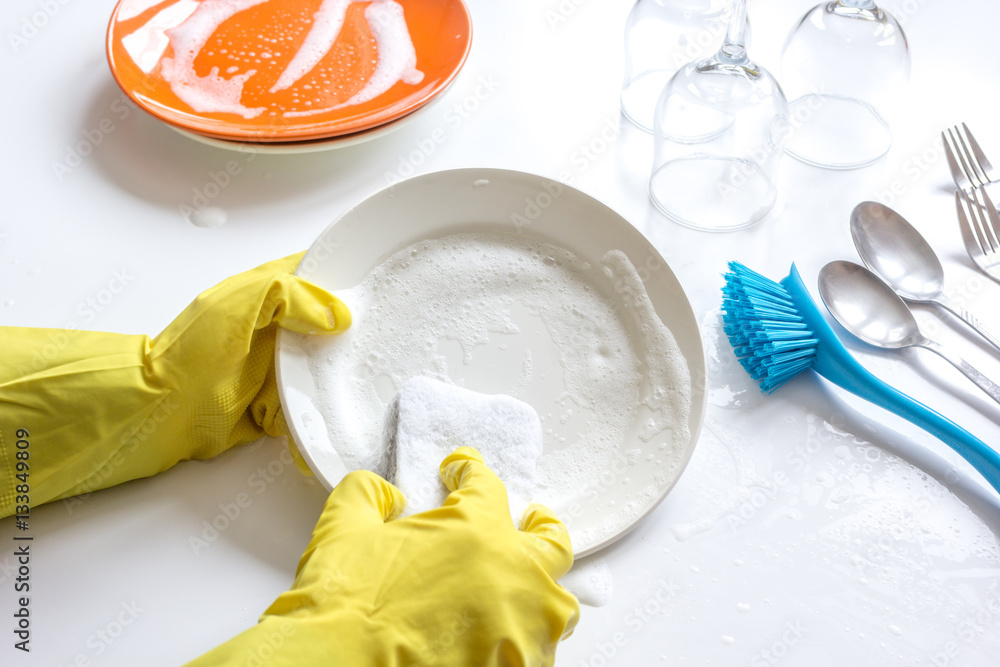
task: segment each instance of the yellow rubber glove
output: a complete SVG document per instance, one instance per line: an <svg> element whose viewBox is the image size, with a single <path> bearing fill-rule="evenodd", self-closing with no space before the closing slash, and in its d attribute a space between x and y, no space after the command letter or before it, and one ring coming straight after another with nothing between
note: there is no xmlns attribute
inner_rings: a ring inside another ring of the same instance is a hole
<svg viewBox="0 0 1000 667"><path fill-rule="evenodd" d="M406 503L399 490L371 471L350 472L331 493L300 563L291 589L277 598L257 625L192 662L187 667L309 667L348 666L409 667L433 665L483 667L553 665L557 641L571 633L580 615L576 598L554 582L572 566L572 551L567 529L547 508L535 504L526 511L520 532L512 525L505 487L474 449L463 447L446 457L439 470L450 494L442 507L396 520Z"/></svg>
<svg viewBox="0 0 1000 667"><path fill-rule="evenodd" d="M331 294L291 274L303 254L268 263L228 279L198 296L158 337L66 330L1 327L0 337L0 516L9 516L29 498L31 506L92 491L160 472L183 460L210 458L233 446L254 441L265 434L287 435L275 382L274 345L277 325L301 333L344 331L351 323L347 307Z"/></svg>

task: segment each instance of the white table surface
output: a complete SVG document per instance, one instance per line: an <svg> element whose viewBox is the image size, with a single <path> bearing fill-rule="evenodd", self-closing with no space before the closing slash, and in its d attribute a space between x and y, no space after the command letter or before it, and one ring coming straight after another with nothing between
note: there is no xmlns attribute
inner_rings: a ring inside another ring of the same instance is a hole
<svg viewBox="0 0 1000 667"><path fill-rule="evenodd" d="M781 166L782 202L771 218L749 230L717 236L684 229L656 215L645 194L652 139L624 123L618 112L623 27L630 3L604 0L469 0L475 27L472 55L460 77L432 112L376 142L325 153L253 158L197 144L124 103L106 64L103 39L114 0L6 0L0 10L4 148L0 169L4 205L0 221L0 324L156 334L204 288L265 261L304 249L338 213L380 188L419 143L443 127L444 139L414 173L464 166L495 166L559 176L618 209L656 245L686 288L701 323L709 367L709 408L701 439L687 471L661 506L625 538L597 555L611 569L615 591L606 607L584 609L576 633L558 650L558 666L605 665L996 665L1000 649L1000 499L972 469L936 439L808 374L766 398L747 380L718 329L720 275L731 258L779 280L795 260L812 288L819 268L831 259L857 259L848 231L848 213L860 200L879 199L896 207L931 241L945 263L949 291L1000 332L1000 287L973 270L961 245L939 130L964 119L990 154L1000 155L999 91L994 43L1000 8L995 2L914 0L886 5L901 17L912 48L913 71L891 153L871 168L835 174L786 159ZM282 443L266 440L209 462L181 464L164 474L93 495L77 505L54 504L32 511L32 653L13 650L13 522L0 523L0 665L179 665L245 629L290 582L326 493L282 459ZM869 368L961 423L988 443L1000 443L1000 409L941 360L924 351L887 355L848 340L848 345ZM811 1L751 0L752 56L775 73L783 37ZM228 223L212 230L191 225L179 212L232 159L242 171L211 203L228 212ZM998 379L1000 361L954 321L925 308L920 321ZM207 548L195 554L188 540L242 492L253 501ZM78 166L58 176L54 165L88 136L101 139ZM98 313L86 301L100 297L117 274L128 282ZM458 123L451 108L464 103L478 107Z"/></svg>

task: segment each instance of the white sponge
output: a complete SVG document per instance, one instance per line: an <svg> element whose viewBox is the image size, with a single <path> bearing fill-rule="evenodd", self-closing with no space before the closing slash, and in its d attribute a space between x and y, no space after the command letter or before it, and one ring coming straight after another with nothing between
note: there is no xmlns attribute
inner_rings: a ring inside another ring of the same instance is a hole
<svg viewBox="0 0 1000 667"><path fill-rule="evenodd" d="M507 489L511 514L517 526L534 493L537 462L542 453L542 431L537 413L526 403L505 395L486 395L425 377L416 377L404 383L387 407L383 427L383 450L395 465L389 474L408 501L403 516L442 506L448 491L440 479L439 467L443 459L460 446L471 446L481 453L487 466L497 474Z"/></svg>

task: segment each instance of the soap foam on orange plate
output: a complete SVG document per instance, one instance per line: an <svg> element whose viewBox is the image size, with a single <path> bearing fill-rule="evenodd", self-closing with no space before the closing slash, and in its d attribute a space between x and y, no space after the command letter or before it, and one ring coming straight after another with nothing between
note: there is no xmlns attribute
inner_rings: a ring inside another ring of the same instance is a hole
<svg viewBox="0 0 1000 667"><path fill-rule="evenodd" d="M220 139L283 142L340 136L387 124L423 106L446 88L464 63L471 44L471 20L462 0L122 0L112 15L108 33L107 51L111 69L121 87L139 106L165 122L193 132Z"/></svg>

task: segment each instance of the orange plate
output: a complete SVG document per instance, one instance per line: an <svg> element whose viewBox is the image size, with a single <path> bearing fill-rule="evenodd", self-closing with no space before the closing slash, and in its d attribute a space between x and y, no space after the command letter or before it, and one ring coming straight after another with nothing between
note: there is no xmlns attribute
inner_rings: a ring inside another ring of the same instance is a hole
<svg viewBox="0 0 1000 667"><path fill-rule="evenodd" d="M139 106L161 120L188 131L226 140L277 142L309 140L363 131L399 119L429 102L452 82L467 58L471 43L471 19L463 0L120 0L112 15L108 30L107 51L110 67L119 85Z"/></svg>

